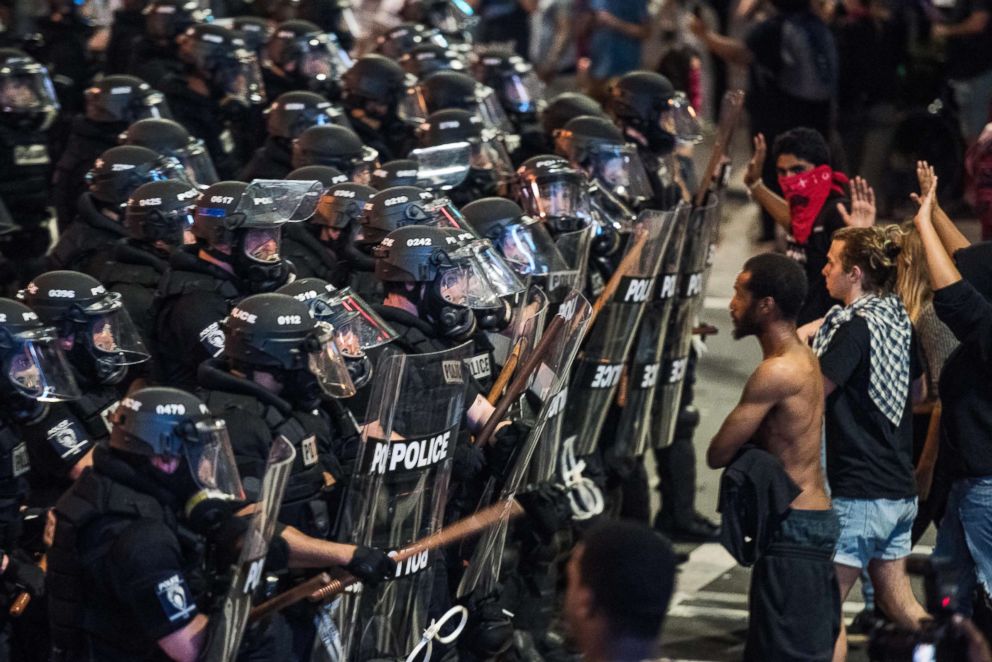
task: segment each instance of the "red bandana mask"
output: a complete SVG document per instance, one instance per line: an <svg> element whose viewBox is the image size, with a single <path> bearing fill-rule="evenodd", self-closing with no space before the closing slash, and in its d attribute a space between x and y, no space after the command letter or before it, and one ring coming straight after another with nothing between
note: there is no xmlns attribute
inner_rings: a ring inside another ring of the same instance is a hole
<svg viewBox="0 0 992 662"><path fill-rule="evenodd" d="M804 245L810 236L817 217L831 191L843 194L843 187L849 180L843 173L835 172L827 165L821 165L810 171L779 178L779 184L790 209L792 235L799 244Z"/></svg>

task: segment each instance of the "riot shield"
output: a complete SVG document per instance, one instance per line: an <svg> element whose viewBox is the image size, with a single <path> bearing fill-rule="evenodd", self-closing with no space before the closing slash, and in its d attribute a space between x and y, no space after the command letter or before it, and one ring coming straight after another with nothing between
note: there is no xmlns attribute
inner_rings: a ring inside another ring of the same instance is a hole
<svg viewBox="0 0 992 662"><path fill-rule="evenodd" d="M572 289L581 289L585 282L588 265L589 252L594 228L590 226L574 231L560 233L555 236L555 245L568 267L567 270L550 272L541 276L537 280L544 288L551 302L558 303L563 302Z"/></svg>
<svg viewBox="0 0 992 662"><path fill-rule="evenodd" d="M558 450L558 438L555 426L548 423L556 418L560 419L561 405L560 395L590 319L592 307L577 290L572 290L555 315L565 322L551 344L551 351L543 357L528 389L529 393L540 405L539 413L526 439L516 451L510 470L500 486L492 481L484 491L483 506L497 499L511 499L532 474L530 464L537 461L549 474L553 472ZM496 590L508 526L506 521L500 521L497 525L486 530L478 541L456 594L461 598L475 591L480 595L488 595Z"/></svg>
<svg viewBox="0 0 992 662"><path fill-rule="evenodd" d="M457 142L446 144L413 149L409 154L407 158L417 162L417 185L434 192L448 190L457 186L463 182L468 175L472 148L468 142Z"/></svg>
<svg viewBox="0 0 992 662"><path fill-rule="evenodd" d="M549 300L543 289L536 285L530 285L525 292L519 294L513 308L509 325L498 331L486 331L486 337L492 347L492 357L497 367L503 368L512 355L516 354L515 363L521 364L540 339L549 307Z"/></svg>
<svg viewBox="0 0 992 662"><path fill-rule="evenodd" d="M617 401L621 408L614 440L607 451L620 457L634 458L643 455L649 445L651 409L655 396L661 360L676 292L691 207L681 202L673 212L666 212L673 217L670 221L672 232L663 258L661 271L656 281L652 299L647 305L640 324L631 358L626 367L626 374Z"/></svg>
<svg viewBox="0 0 992 662"><path fill-rule="evenodd" d="M441 525L460 422L465 408L465 390L468 374L464 361L471 356L471 342L445 351L419 355L407 355L387 350L377 364L356 469L346 502L342 530L351 532L349 542L393 551L435 532ZM339 612L343 654L347 659L404 658L417 643L429 622L428 609L435 580L436 559L426 551L399 564L395 579L377 588L347 595Z"/></svg>
<svg viewBox="0 0 992 662"><path fill-rule="evenodd" d="M704 295L703 288L707 262L712 262L711 247L719 219L718 215L719 207L716 196L711 196L704 207L694 209L689 213L677 295L669 320L669 326L663 351L656 396L652 407L651 432L656 447L664 447L671 443L679 410L683 383L689 358L693 329Z"/></svg>
<svg viewBox="0 0 992 662"><path fill-rule="evenodd" d="M618 285L614 288L607 288L596 303L599 313L575 362L570 387L564 433L566 437L575 437L574 448L578 456L588 455L595 449L609 406L613 399L623 371L625 361L634 341L634 334L652 290L668 240L672 232L671 214L647 211L640 215L617 271L610 281Z"/></svg>
<svg viewBox="0 0 992 662"><path fill-rule="evenodd" d="M218 612L211 616L209 623L210 631L205 649L199 658L209 662L232 662L236 658L252 604L252 597L262 578L265 558L277 524L278 515L296 454L292 444L282 435L273 441L255 510L246 533L239 560L233 571L232 582Z"/></svg>

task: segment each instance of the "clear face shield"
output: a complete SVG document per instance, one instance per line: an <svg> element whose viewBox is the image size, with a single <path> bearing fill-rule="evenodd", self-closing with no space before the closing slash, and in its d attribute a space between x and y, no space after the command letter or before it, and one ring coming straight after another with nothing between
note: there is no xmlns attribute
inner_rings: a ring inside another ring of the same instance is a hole
<svg viewBox="0 0 992 662"><path fill-rule="evenodd" d="M335 340L335 333L333 327L327 322L318 322L319 333L313 340L312 346L308 351L307 363L309 371L315 378L320 388L326 395L336 398L347 398L353 396L356 392L342 354Z"/></svg>
<svg viewBox="0 0 992 662"><path fill-rule="evenodd" d="M264 104L266 99L261 73L256 56L246 49L240 48L235 51L233 57L228 58L214 71L214 83L218 86L225 96L249 107Z"/></svg>
<svg viewBox="0 0 992 662"><path fill-rule="evenodd" d="M83 309L87 319L85 344L97 363L111 371L146 361L150 356L136 327L123 305L120 294L109 291L102 300Z"/></svg>
<svg viewBox="0 0 992 662"><path fill-rule="evenodd" d="M479 83L477 90L478 105L474 112L484 121L485 126L506 134L512 134L515 130L513 125L493 89Z"/></svg>
<svg viewBox="0 0 992 662"><path fill-rule="evenodd" d="M282 226L251 228L245 230L241 241L244 254L249 259L262 264L277 264L281 259Z"/></svg>
<svg viewBox="0 0 992 662"><path fill-rule="evenodd" d="M351 182L367 186L370 185L373 171L378 165L378 151L372 148L363 145L361 155L357 158L353 160L351 169L348 175Z"/></svg>
<svg viewBox="0 0 992 662"><path fill-rule="evenodd" d="M3 112L16 113L30 113L57 112L59 106L53 86L44 68L39 65L34 65L22 71L0 74L0 108Z"/></svg>
<svg viewBox="0 0 992 662"><path fill-rule="evenodd" d="M58 344L58 339L53 329L46 328L19 333L12 338L14 346L4 363L7 379L17 392L26 397L41 402L58 402L72 400L81 397L81 393L68 362Z"/></svg>
<svg viewBox="0 0 992 662"><path fill-rule="evenodd" d="M477 236L477 234L454 204L448 198L443 197L424 205L424 209L430 218L423 224L439 227L444 227L453 228Z"/></svg>
<svg viewBox="0 0 992 662"><path fill-rule="evenodd" d="M209 498L240 501L246 498L240 479L225 422L221 419L204 419L191 424L192 430L186 432L186 439L183 445L184 453L194 481L198 487Z"/></svg>
<svg viewBox="0 0 992 662"><path fill-rule="evenodd" d="M217 173L209 153L202 140L191 138L187 146L173 155L184 169L187 178L192 185L199 189L203 189L219 181Z"/></svg>
<svg viewBox="0 0 992 662"><path fill-rule="evenodd" d="M538 113L540 103L544 100L545 86L533 71L528 70L524 72L516 72L504 78L502 85L502 93L505 103L517 113Z"/></svg>
<svg viewBox="0 0 992 662"><path fill-rule="evenodd" d="M408 158L417 162L418 185L433 191L448 190L457 186L463 182L468 175L473 147L469 142L462 141L448 144L414 149L409 153Z"/></svg>
<svg viewBox="0 0 992 662"><path fill-rule="evenodd" d="M496 242L497 247L509 265L523 276L546 276L550 273L569 270L569 265L561 254L546 227L532 219L527 218L525 222L507 227Z"/></svg>
<svg viewBox="0 0 992 662"><path fill-rule="evenodd" d="M603 143L589 147L588 166L590 170L590 175L602 184L605 188L625 202L630 204L649 199L652 193L649 181L642 162L633 145L616 145Z"/></svg>
<svg viewBox="0 0 992 662"><path fill-rule="evenodd" d="M134 104L135 117L134 122L141 119L156 118L172 119L171 114L167 109L164 95L156 91L145 95Z"/></svg>
<svg viewBox="0 0 992 662"><path fill-rule="evenodd" d="M592 222L586 180L576 173L569 173L555 178L541 177L522 182L519 192L521 205L528 214L547 223L555 234L577 231L589 226Z"/></svg>
<svg viewBox="0 0 992 662"><path fill-rule="evenodd" d="M395 330L376 313L366 301L352 292L350 288L320 294L307 302L315 319L333 325L335 334L335 341L342 353L349 358L359 357L367 351L395 340L398 336Z"/></svg>
<svg viewBox="0 0 992 662"><path fill-rule="evenodd" d="M339 81L342 73L347 70L349 64L342 58L340 49L335 42L333 44L327 34L309 38L303 45L305 52L296 60L297 74L304 78L314 80L320 83Z"/></svg>
<svg viewBox="0 0 992 662"><path fill-rule="evenodd" d="M695 144L702 140L702 130L695 111L692 107L686 95L678 91L669 102L669 108L663 111L659 117L659 125L662 130L674 136L681 141Z"/></svg>
<svg viewBox="0 0 992 662"><path fill-rule="evenodd" d="M470 141L471 149L469 161L471 169L490 171L498 181L503 182L513 175L512 159L503 144L499 139L499 134L495 131L486 128L483 132L482 141Z"/></svg>
<svg viewBox="0 0 992 662"><path fill-rule="evenodd" d="M323 185L317 180L280 180L258 179L251 182L244 191L237 208L232 215L241 214L246 218L240 227L254 227L272 225L290 222L300 222L310 218L314 213L323 191Z"/></svg>
<svg viewBox="0 0 992 662"><path fill-rule="evenodd" d="M438 281L440 297L448 303L477 310L499 308L503 307L503 298L522 292L526 288L509 265L499 255L488 240L474 240L448 254L453 265L441 273Z"/></svg>

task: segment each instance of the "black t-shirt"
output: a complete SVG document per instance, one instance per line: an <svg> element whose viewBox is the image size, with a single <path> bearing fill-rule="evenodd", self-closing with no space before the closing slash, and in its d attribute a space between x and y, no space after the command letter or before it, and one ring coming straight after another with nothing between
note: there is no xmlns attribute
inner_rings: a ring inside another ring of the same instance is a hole
<svg viewBox="0 0 992 662"><path fill-rule="evenodd" d="M846 197L833 193L825 201L806 244L800 245L789 236L787 254L802 266L806 272L808 291L804 304L798 316L797 323L801 325L823 317L831 307L840 303L829 295L822 271L827 262L827 257L834 233L845 226L843 219L836 208L838 202L849 203Z"/></svg>
<svg viewBox="0 0 992 662"><path fill-rule="evenodd" d="M974 77L992 69L992 20L989 20L983 32L973 35L948 37L946 49L946 75L953 79L966 79ZM967 20L973 13L981 11L992 12L992 0L955 0L949 8L942 13L948 24L954 25Z"/></svg>
<svg viewBox="0 0 992 662"><path fill-rule="evenodd" d="M968 281L962 281L934 292L934 307L938 316L952 331L961 343L948 358L941 373L939 387L943 409L941 420L943 433L941 459L948 462L952 475L957 478L992 476L992 370L992 305Z"/></svg>
<svg viewBox="0 0 992 662"><path fill-rule="evenodd" d="M819 361L823 375L836 385L836 390L827 398L826 417L827 475L832 494L839 497L865 499L899 499L917 495L912 462L912 393L908 393L900 424L896 426L879 410L869 395L870 363L870 339L867 321L856 315L852 320L840 326ZM910 379L916 379L922 372L914 336L910 350Z"/></svg>

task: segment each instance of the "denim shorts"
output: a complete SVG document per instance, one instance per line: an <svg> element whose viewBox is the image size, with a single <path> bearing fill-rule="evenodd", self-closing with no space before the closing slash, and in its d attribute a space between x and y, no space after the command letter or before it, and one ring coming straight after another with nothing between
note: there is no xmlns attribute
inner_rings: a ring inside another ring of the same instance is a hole
<svg viewBox="0 0 992 662"><path fill-rule="evenodd" d="M912 525L917 512L917 498L891 499L854 499L834 497L832 501L834 510L839 518L841 530L834 559L836 563L852 567L865 568L871 559L892 560L904 558L910 554Z"/></svg>

